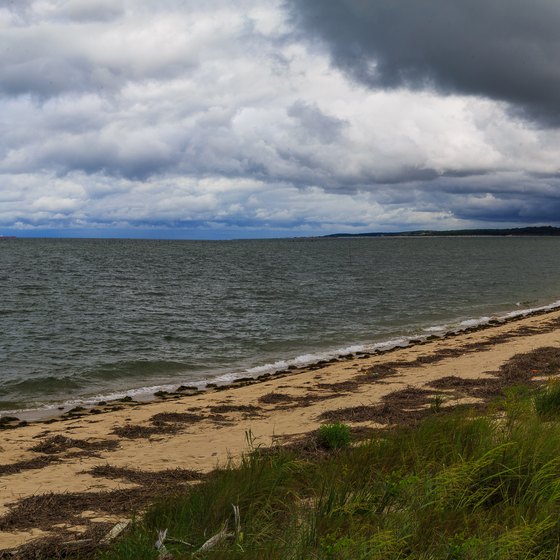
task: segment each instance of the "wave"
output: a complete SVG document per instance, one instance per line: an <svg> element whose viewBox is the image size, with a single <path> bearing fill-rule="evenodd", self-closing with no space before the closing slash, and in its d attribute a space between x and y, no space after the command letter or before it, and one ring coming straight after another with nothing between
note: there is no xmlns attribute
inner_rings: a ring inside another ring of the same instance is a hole
<svg viewBox="0 0 560 560"><path fill-rule="evenodd" d="M161 360L126 360L98 365L94 368L90 370L86 370L82 375L90 379L102 379L127 378L144 377L151 374L162 375L174 373L186 372L193 367L191 364L182 362Z"/></svg>
<svg viewBox="0 0 560 560"><path fill-rule="evenodd" d="M262 375L275 373L293 367L299 368L308 366L321 361L330 360L354 354L384 352L399 347L406 347L414 341L423 341L436 334L442 337L451 332L457 333L483 326L495 322L504 322L515 318L560 308L560 300L547 305L516 310L499 315L489 316L485 315L477 318L463 319L439 325L435 325L423 328L423 332L418 332L411 335L394 337L383 341L361 344L356 344L319 352L306 353L290 358L255 366L239 371L234 371L218 375L211 375L197 381L185 380L189 385L202 389L209 383L220 385L225 385L243 377L257 378ZM120 398L127 395L134 396L149 394L159 390L173 391L179 384L176 380L174 383L140 388L131 391L115 393L104 396L108 398Z"/></svg>
<svg viewBox="0 0 560 560"><path fill-rule="evenodd" d="M2 388L0 388L0 395L5 395L17 393L28 394L37 394L41 395L56 394L62 391L80 389L83 385L79 380L66 376L61 377L49 376L44 376L36 378L19 381L9 381L3 384Z"/></svg>

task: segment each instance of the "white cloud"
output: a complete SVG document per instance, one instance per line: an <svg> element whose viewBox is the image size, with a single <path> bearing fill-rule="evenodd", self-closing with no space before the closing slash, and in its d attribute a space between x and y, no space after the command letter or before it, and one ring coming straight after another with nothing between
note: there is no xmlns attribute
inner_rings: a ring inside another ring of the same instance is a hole
<svg viewBox="0 0 560 560"><path fill-rule="evenodd" d="M559 173L560 135L557 129L539 130L513 118L502 104L481 98L402 90L372 91L355 84L330 65L326 55L292 35L280 0L229 2L132 1L46 0L19 4L17 10L0 9L0 32L3 38L0 95L0 222L4 227L100 225L172 227L191 222L203 225L330 232L339 229L389 229L476 224L480 220L509 223L552 219L550 210L560 205ZM539 202L546 200L547 211L538 215Z"/></svg>

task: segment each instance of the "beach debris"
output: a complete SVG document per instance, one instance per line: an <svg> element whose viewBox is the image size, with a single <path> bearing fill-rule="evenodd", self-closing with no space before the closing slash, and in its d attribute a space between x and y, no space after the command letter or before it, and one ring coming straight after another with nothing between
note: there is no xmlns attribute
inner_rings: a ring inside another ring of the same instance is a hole
<svg viewBox="0 0 560 560"><path fill-rule="evenodd" d="M241 533L241 523L239 506L237 505L233 505L232 503L232 507L234 512L235 534L238 537Z"/></svg>
<svg viewBox="0 0 560 560"><path fill-rule="evenodd" d="M230 532L228 529L227 522L225 522L221 530L216 534L209 539L196 551L192 554L196 555L202 552L205 552L213 548L221 542L231 537L235 536L235 533Z"/></svg>
<svg viewBox="0 0 560 560"><path fill-rule="evenodd" d="M167 537L166 540L169 542L180 544L182 544L189 547L194 547L194 545L186 541L179 539L171 537Z"/></svg>
<svg viewBox="0 0 560 560"><path fill-rule="evenodd" d="M119 447L119 442L115 440L97 440L97 441L73 439L59 434L42 440L37 444L30 448L29 451L50 455L59 454L74 448L93 454L100 451L111 451Z"/></svg>
<svg viewBox="0 0 560 560"><path fill-rule="evenodd" d="M24 420L20 420L18 417L12 416L0 416L0 430L14 429L15 428L24 426L28 424L28 422Z"/></svg>
<svg viewBox="0 0 560 560"><path fill-rule="evenodd" d="M167 528L164 530L158 530L158 538L154 546L155 549L158 550L158 560L169 560L173 558L173 557L168 551L164 543L167 537L168 530Z"/></svg>
<svg viewBox="0 0 560 560"><path fill-rule="evenodd" d="M79 547L80 546L86 545L93 542L92 539L81 539L79 540L64 541L63 540L62 545L67 546Z"/></svg>
<svg viewBox="0 0 560 560"><path fill-rule="evenodd" d="M194 556L200 553L205 552L213 548L223 541L229 538L236 537L237 539L242 538L240 513L239 506L232 504L234 515L235 532L229 531L227 520L220 531L209 539L197 550L192 554Z"/></svg>
<svg viewBox="0 0 560 560"><path fill-rule="evenodd" d="M130 525L131 521L130 520L126 520L118 523L101 539L100 544L107 544L115 539Z"/></svg>
<svg viewBox="0 0 560 560"><path fill-rule="evenodd" d="M187 385L189 386L184 385L180 385L180 386L176 388L176 392L190 391L194 392L198 392L199 390L199 388L195 386L193 386Z"/></svg>
<svg viewBox="0 0 560 560"><path fill-rule="evenodd" d="M158 538L154 546L155 549L158 550L158 560L171 560L175 557L168 551L164 543L166 542L182 544L191 547L195 546L183 540L171 537L168 537L168 527L164 530L158 530Z"/></svg>
<svg viewBox="0 0 560 560"><path fill-rule="evenodd" d="M162 547L164 547L164 543L166 539L168 531L167 527L165 530L158 530L158 538L154 546L155 546L156 550L161 550Z"/></svg>

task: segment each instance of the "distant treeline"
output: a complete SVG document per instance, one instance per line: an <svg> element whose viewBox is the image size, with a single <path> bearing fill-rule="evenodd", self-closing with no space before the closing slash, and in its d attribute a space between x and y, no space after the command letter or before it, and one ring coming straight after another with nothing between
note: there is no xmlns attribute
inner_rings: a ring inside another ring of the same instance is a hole
<svg viewBox="0 0 560 560"><path fill-rule="evenodd" d="M549 226L540 226L538 227L510 228L504 229L476 229L454 230L439 231L433 230L422 230L406 232L376 232L352 234L350 233L338 233L325 236L330 238L335 237L412 237L465 236L560 236L560 228Z"/></svg>

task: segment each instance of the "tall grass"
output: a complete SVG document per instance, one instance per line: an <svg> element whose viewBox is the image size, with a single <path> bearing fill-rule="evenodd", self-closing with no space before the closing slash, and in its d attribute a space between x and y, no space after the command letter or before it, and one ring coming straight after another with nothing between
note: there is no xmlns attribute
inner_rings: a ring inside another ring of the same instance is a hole
<svg viewBox="0 0 560 560"><path fill-rule="evenodd" d="M553 380L542 390L538 392L535 398L535 409L537 413L541 418L547 419L560 418L560 384L557 380Z"/></svg>
<svg viewBox="0 0 560 560"><path fill-rule="evenodd" d="M500 560L560 558L560 423L541 413L538 403L543 394L533 397L524 390L509 391L495 412L480 416L469 410L434 414L415 428L402 428L350 448L315 457L281 449L248 454L239 465L229 465L183 495L161 499L115 548L100 554L102 560L158 558L153 546L158 529L168 528L172 538L190 542L192 546L170 542L166 546L175 558L192 558L192 552L227 522L233 527L232 503L240 506L242 531L197 558L290 560L419 559L493 559Z"/></svg>

